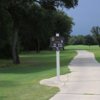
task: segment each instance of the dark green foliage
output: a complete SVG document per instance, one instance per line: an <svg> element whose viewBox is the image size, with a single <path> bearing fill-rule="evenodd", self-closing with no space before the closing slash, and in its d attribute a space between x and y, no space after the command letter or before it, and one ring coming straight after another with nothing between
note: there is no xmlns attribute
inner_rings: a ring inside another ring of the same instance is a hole
<svg viewBox="0 0 100 100"><path fill-rule="evenodd" d="M10 39L9 35L11 35L12 25L12 21L11 17L8 12L4 9L0 9L0 58L11 58L11 52Z"/></svg>
<svg viewBox="0 0 100 100"><path fill-rule="evenodd" d="M86 35L84 38L85 42L84 40L84 44L89 45L96 45L97 43L93 37L92 35Z"/></svg>
<svg viewBox="0 0 100 100"><path fill-rule="evenodd" d="M73 6L73 9L76 5L77 7L78 1L78 0L34 0L37 1L43 8L51 10L56 10L58 6L59 7L72 8Z"/></svg>
<svg viewBox="0 0 100 100"><path fill-rule="evenodd" d="M69 44L75 45L78 44L76 45L83 44L84 44L84 36L83 35L79 35L77 36L71 36L69 40Z"/></svg>
<svg viewBox="0 0 100 100"><path fill-rule="evenodd" d="M70 34L73 23L71 18L66 15L62 12L57 9L60 7L73 8L77 5L78 1L78 0L38 0L0 0L0 40L1 44L0 48L1 52L0 53L5 54L7 53L10 54L9 56L7 55L5 56L10 57L11 53L12 53L12 58L14 63L20 63L18 54L19 48L20 47L22 48L20 49L29 50L35 50L38 52L43 49L47 49L49 45L49 38L57 32L60 32L60 34L68 38L69 34ZM2 38L2 35L4 35L4 38ZM3 52L1 51L5 51L5 53L1 53ZM13 51L8 51L8 50L12 50ZM66 40L68 40L67 38ZM20 46L19 45L20 43ZM2 47L2 50L1 49Z"/></svg>
<svg viewBox="0 0 100 100"><path fill-rule="evenodd" d="M74 45L96 45L97 44L95 40L92 35L84 35L86 36L80 35L76 35L78 36L71 36L69 40L69 44Z"/></svg>
<svg viewBox="0 0 100 100"><path fill-rule="evenodd" d="M97 42L100 47L100 27L98 26L94 26L93 28L92 26L91 33L92 33L94 38Z"/></svg>
<svg viewBox="0 0 100 100"><path fill-rule="evenodd" d="M26 19L26 21L27 25L26 23L20 33L21 37L21 44L23 48L22 49L30 51L28 50L36 50L38 52L40 50L48 49L50 44L49 41L50 41L50 37L55 35L55 34L59 32L61 36L63 36L68 40L69 35L71 31L73 23L72 20L73 19L67 16L67 15L60 11L58 12L55 11L49 12L45 10L43 10L37 6L34 6L33 8L34 10L28 12L30 12L29 15L30 13L28 20L29 18L28 23ZM32 13L34 14L31 14Z"/></svg>

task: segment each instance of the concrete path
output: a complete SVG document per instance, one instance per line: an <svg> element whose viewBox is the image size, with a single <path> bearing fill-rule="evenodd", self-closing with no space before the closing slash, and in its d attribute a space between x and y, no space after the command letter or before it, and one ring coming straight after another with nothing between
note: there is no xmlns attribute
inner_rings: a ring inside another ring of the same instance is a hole
<svg viewBox="0 0 100 100"><path fill-rule="evenodd" d="M60 81L57 81L56 77L55 77L48 79L43 80L39 83L46 85L51 86L56 86L60 88L60 92L58 92L55 96L50 99L51 100L100 100L100 63L99 63L96 61L94 56L93 53L83 50L81 50L77 51L78 54L77 55L71 62L69 66L72 72L71 73L66 75L62 75L60 78Z"/></svg>

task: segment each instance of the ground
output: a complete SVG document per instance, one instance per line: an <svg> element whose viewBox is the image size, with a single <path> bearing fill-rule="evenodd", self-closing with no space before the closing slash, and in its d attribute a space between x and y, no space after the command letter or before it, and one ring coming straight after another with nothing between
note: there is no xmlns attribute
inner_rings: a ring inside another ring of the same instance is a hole
<svg viewBox="0 0 100 100"><path fill-rule="evenodd" d="M64 75L60 77L60 81L55 77L49 79L45 79L39 82L42 84L44 84L50 86L56 86L60 88L60 92L58 92L55 96L50 99L51 100L66 100L66 97L69 100L100 100L100 78L99 80L100 76L100 63L98 63L95 59L95 57L93 53L87 51L81 50L76 51L78 52L77 56L72 60L69 66L72 72L69 74Z"/></svg>

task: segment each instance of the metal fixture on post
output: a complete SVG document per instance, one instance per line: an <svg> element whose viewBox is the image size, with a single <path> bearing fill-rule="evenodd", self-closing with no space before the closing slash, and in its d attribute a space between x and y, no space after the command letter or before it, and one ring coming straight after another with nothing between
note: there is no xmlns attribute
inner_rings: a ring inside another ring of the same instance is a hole
<svg viewBox="0 0 100 100"><path fill-rule="evenodd" d="M60 49L62 49L64 45L64 38L59 35L59 33L56 33L56 36L50 38L50 44L52 48L56 50L56 70L57 80L60 81Z"/></svg>

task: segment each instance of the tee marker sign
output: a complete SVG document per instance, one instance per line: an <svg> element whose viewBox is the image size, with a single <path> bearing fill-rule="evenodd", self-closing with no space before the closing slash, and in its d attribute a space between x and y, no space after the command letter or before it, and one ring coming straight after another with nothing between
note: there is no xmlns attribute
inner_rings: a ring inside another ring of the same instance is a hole
<svg viewBox="0 0 100 100"><path fill-rule="evenodd" d="M59 33L56 33L56 36L51 37L50 40L50 45L55 51L56 49L56 68L57 80L60 81L60 50L64 48L64 38L60 36L59 37Z"/></svg>

